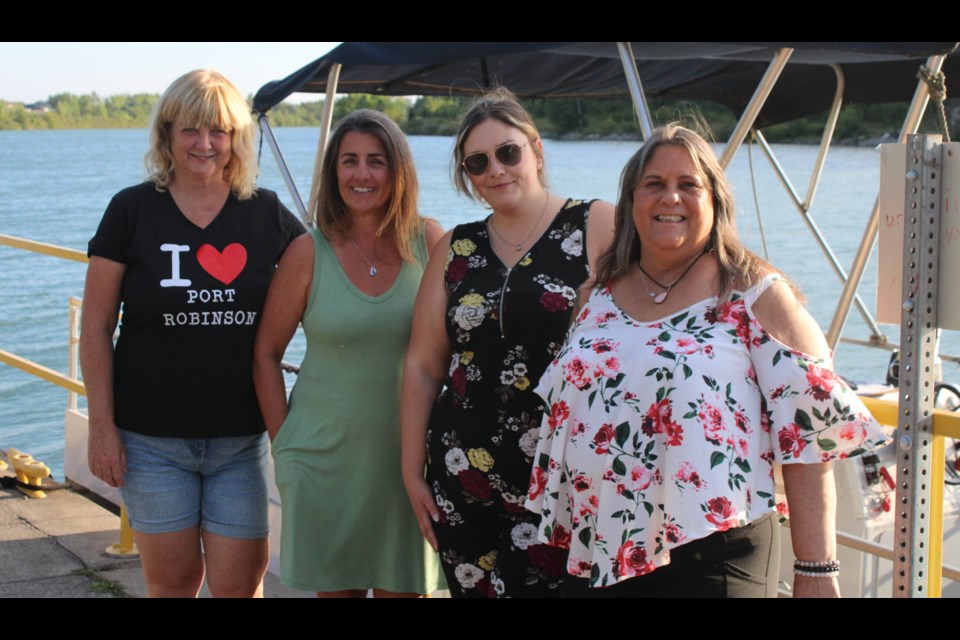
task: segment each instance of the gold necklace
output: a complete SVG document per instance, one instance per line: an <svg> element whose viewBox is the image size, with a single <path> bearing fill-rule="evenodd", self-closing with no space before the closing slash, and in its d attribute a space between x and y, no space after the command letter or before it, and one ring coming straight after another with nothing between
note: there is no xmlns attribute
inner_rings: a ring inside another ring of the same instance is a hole
<svg viewBox="0 0 960 640"><path fill-rule="evenodd" d="M514 249L518 252L522 251L523 247L531 238L539 226L545 213L550 196L549 192L545 192L546 196L545 201L537 220L524 240L520 243L516 244L506 239L497 229L494 224L493 214L492 213L489 219L489 225L497 237L506 244L514 247Z"/></svg>

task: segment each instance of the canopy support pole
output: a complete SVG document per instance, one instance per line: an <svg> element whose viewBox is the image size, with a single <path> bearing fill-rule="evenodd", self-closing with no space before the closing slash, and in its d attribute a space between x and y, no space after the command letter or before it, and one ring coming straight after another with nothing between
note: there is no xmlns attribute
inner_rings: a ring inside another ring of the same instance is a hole
<svg viewBox="0 0 960 640"><path fill-rule="evenodd" d="M294 182L288 167L270 126L268 118L264 112L258 115L258 122L262 135L267 142L276 161L282 177L293 199L296 208L302 220L307 221L306 210L302 200Z"/></svg>
<svg viewBox="0 0 960 640"><path fill-rule="evenodd" d="M788 177L761 132L754 131L756 138L774 170L798 210L811 233L836 274L843 284L848 280L847 275L815 220L810 214L805 204L800 202L799 196L790 182ZM875 338L883 334L859 293L855 293L854 300L865 322L870 328Z"/></svg>
<svg viewBox="0 0 960 640"><path fill-rule="evenodd" d="M617 46L638 121L640 126L643 139L648 141L653 129L653 123L648 104L644 93L630 42L618 42Z"/></svg>
<svg viewBox="0 0 960 640"><path fill-rule="evenodd" d="M825 163L826 157L830 147L842 105L845 88L845 75L842 68L836 64L829 65L834 71L837 82L833 101L825 125L818 154L810 180L806 197L803 203L803 211L809 211L812 207L812 203L820 181Z"/></svg>
<svg viewBox="0 0 960 640"><path fill-rule="evenodd" d="M748 133L752 128L757 116L776 83L782 71L793 52L793 48L781 48L770 63L753 95L747 105L726 146L720 159L721 166L726 169Z"/></svg>
<svg viewBox="0 0 960 640"><path fill-rule="evenodd" d="M328 73L327 88L321 118L321 124L320 135L315 160L309 200L309 223L315 223L316 206L320 188L323 156L328 142L331 129L335 98L340 72L342 65L335 62Z"/></svg>

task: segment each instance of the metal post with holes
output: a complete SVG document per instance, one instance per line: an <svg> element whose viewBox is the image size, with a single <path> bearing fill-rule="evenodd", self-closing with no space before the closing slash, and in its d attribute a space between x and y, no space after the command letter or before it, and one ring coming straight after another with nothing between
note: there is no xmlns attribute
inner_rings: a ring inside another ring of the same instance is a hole
<svg viewBox="0 0 960 640"><path fill-rule="evenodd" d="M897 453L897 481L894 540L893 597L924 597L931 595L929 586L931 555L931 500L933 452L933 411L937 317L937 286L938 282L941 161L941 137L937 135L912 135L907 138L904 224L900 386Z"/></svg>

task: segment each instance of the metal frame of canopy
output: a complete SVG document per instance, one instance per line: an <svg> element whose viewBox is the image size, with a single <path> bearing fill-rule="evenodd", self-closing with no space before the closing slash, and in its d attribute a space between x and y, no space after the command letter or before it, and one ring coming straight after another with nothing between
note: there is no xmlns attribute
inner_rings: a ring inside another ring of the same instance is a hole
<svg viewBox="0 0 960 640"><path fill-rule="evenodd" d="M876 241L879 224L878 202L875 203L862 239L849 272L845 271L810 213L843 101L845 78L842 67L837 64L829 64L836 77L836 88L822 136L819 151L808 186L806 197L802 200L760 130L753 129L757 118L794 52L794 48L784 47L776 50L763 75L724 148L720 160L723 167L727 166L748 136L752 133L843 286L843 290L826 336L831 349L836 350L851 307L855 305L871 332L868 344L885 345L888 339L857 292L870 254ZM303 202L270 127L266 108L257 115L261 130L277 162L281 173L301 218L310 223L319 187L320 164L331 128L334 98L337 93L341 64L332 62L326 80L326 97L323 108L321 129L308 203ZM649 137L653 123L631 42L617 42L616 46L643 139ZM926 83L919 81L898 139L903 142L908 135L916 132L929 98ZM926 60L926 68L935 74L942 66L946 55L933 55Z"/></svg>

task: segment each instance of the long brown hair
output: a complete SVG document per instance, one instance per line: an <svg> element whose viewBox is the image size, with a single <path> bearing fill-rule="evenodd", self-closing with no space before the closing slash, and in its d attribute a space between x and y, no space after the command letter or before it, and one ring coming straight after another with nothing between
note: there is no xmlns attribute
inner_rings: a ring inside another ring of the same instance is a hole
<svg viewBox="0 0 960 640"><path fill-rule="evenodd" d="M334 130L323 157L319 190L317 200L316 220L318 228L328 238L349 232L354 221L340 194L337 173L337 159L341 142L346 134L354 131L373 135L380 141L385 150L392 183L392 190L385 217L376 232L377 237L385 236L394 242L403 260L411 263L417 260L413 250L413 242L423 223L417 209L419 186L412 155L405 136L396 123L381 112L368 109L362 109L353 112L341 119Z"/></svg>
<svg viewBox="0 0 960 640"><path fill-rule="evenodd" d="M648 140L628 161L621 175L615 222L615 239L610 248L602 254L598 261L597 284L604 285L627 273L630 267L640 259L642 248L633 218L634 192L653 153L664 144L685 148L712 195L714 218L708 248L713 250L720 267L720 278L718 296L721 302L728 300L734 288L746 289L760 282L766 272L773 268L743 245L738 238L735 221L735 210L732 189L724 171L707 141L696 132L674 122L655 129Z"/></svg>

